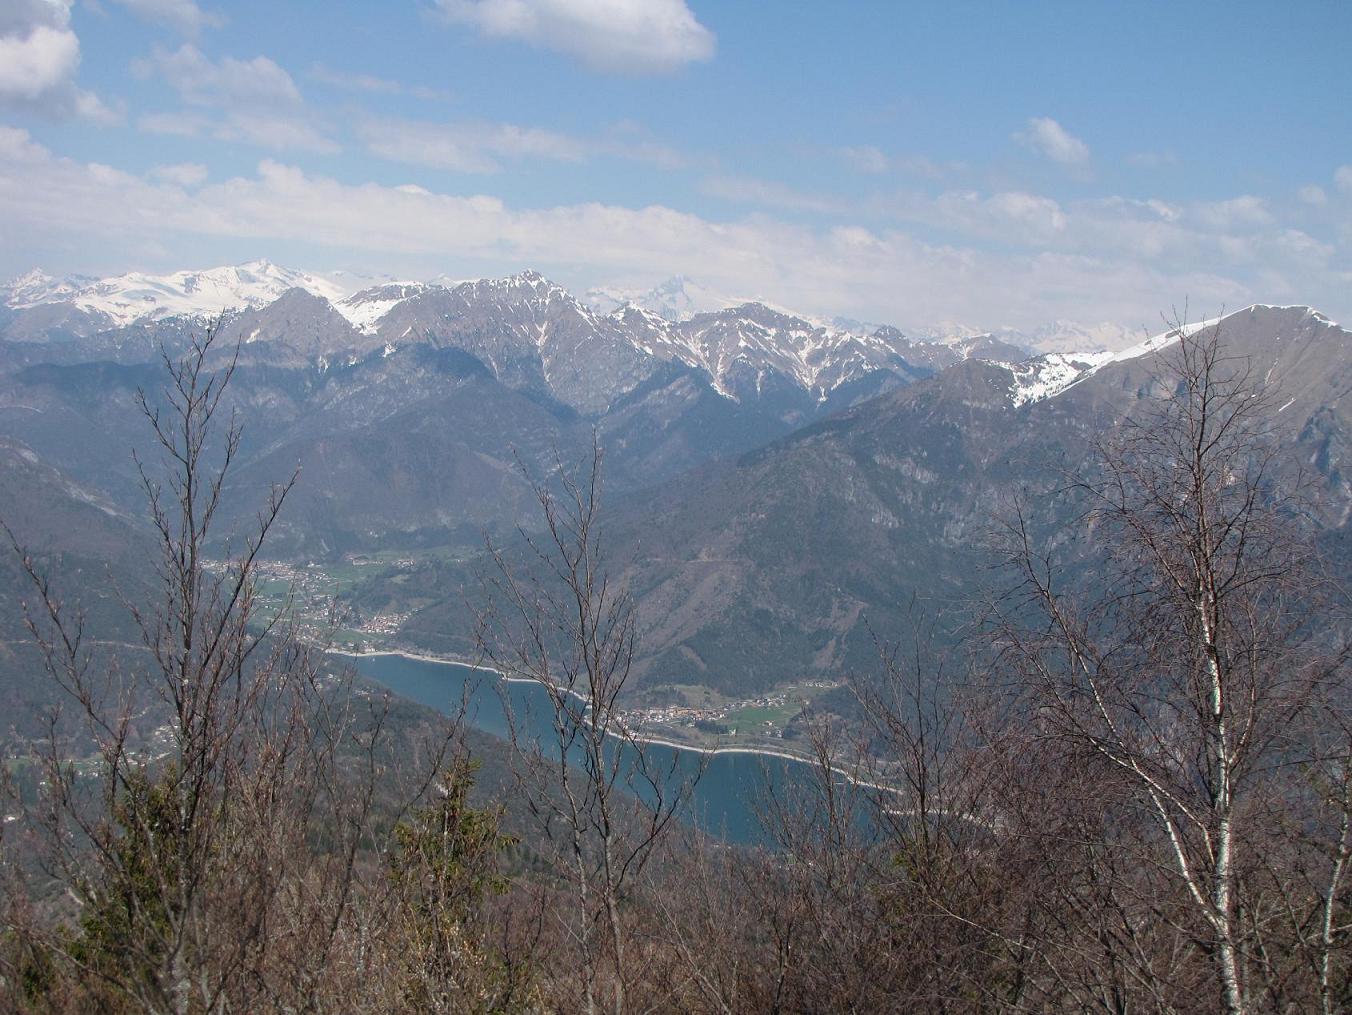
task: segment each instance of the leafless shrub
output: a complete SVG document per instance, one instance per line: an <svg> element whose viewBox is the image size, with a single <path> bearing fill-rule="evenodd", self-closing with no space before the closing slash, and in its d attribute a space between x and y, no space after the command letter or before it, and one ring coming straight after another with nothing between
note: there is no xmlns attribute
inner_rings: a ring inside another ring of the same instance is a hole
<svg viewBox="0 0 1352 1015"><path fill-rule="evenodd" d="M512 740L519 786L548 855L550 875L566 886L568 905L555 908L576 959L579 1007L625 1011L638 1004L630 985L643 981L651 953L632 917L647 865L688 797L692 784L671 765L664 765L619 714L635 656L636 626L633 598L611 578L604 559L600 512L602 451L594 441L591 462L577 475L558 462L559 494L533 482L544 525L542 534L519 533L528 549L528 562L519 566L499 548L489 546L495 572L487 579L488 603L479 615L477 641L486 661L509 679L530 681L545 694L548 734L536 738L513 716Z"/></svg>
<svg viewBox="0 0 1352 1015"><path fill-rule="evenodd" d="M79 609L63 602L52 579L9 533L32 592L25 605L28 627L77 733L54 716L40 752L43 794L28 814L30 839L46 875L67 895L67 918L10 925L26 946L32 1007L128 1007L151 1012L300 1010L330 995L348 958L338 951L348 932L372 835L386 711L378 700L352 694L343 678L326 676L317 652L300 641L282 613L264 618L257 599L258 555L297 477L275 486L239 549L212 563L213 525L241 441L239 421L219 422L238 350L212 371L214 325L178 359L163 355L167 384L160 397L136 399L160 450L161 463L138 461L159 555L146 562L157 591L151 606L125 599L141 638L112 667L96 663ZM76 764L77 744L94 748L92 763Z"/></svg>

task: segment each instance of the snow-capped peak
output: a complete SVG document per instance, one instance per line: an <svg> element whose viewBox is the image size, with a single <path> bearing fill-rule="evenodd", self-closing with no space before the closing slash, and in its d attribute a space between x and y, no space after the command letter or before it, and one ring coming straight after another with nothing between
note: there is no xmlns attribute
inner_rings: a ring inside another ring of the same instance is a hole
<svg viewBox="0 0 1352 1015"><path fill-rule="evenodd" d="M35 268L11 281L3 287L6 305L13 309L25 309L48 303L65 301L94 280L81 276L69 276L55 277Z"/></svg>
<svg viewBox="0 0 1352 1015"><path fill-rule="evenodd" d="M1024 332L1013 329L1003 329L998 334L1018 343L1041 352L1078 354L1119 349L1136 343L1140 333L1115 323L1107 322L1089 324L1059 319L1029 332Z"/></svg>
<svg viewBox="0 0 1352 1015"><path fill-rule="evenodd" d="M145 318L156 319L177 314L212 315L231 308L264 306L292 288L301 288L335 303L347 294L343 287L323 277L280 267L263 258L237 265L159 275L131 272L98 280L81 279L55 280L40 273L30 273L12 286L8 302L11 307L26 307L44 303L68 303L80 309L105 316L118 326Z"/></svg>

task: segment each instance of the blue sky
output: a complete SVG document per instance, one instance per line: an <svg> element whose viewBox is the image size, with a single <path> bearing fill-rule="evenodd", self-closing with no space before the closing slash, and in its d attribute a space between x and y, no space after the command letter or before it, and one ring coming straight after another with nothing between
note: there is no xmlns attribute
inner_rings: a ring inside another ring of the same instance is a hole
<svg viewBox="0 0 1352 1015"><path fill-rule="evenodd" d="M1031 328L1058 318L1138 330L1184 300L1203 313L1253 302L1307 303L1352 320L1352 93L1348 70L1352 6L1345 3L711 3L698 0L417 0L405 3L215 3L205 0L0 0L0 277L33 268L94 274L201 267L262 257L304 269L422 277L502 274L533 266L578 291L597 284L642 289L682 272L716 294L762 298L803 311L925 327Z"/></svg>

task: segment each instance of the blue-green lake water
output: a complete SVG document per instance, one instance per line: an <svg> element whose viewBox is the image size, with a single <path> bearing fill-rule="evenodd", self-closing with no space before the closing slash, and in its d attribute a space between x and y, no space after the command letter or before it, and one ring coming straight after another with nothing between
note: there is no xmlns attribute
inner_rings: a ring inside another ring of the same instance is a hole
<svg viewBox="0 0 1352 1015"><path fill-rule="evenodd" d="M702 762L705 768L696 783L683 817L702 829L733 842L748 843L768 841L760 816L772 793L783 799L788 792L811 785L814 774L806 763L772 755L726 752L705 755L696 751L652 744L643 747L649 763L658 770L675 772L673 783L696 775ZM552 739L551 714L542 688L527 682L502 682L494 673L462 665L391 655L368 655L351 658L357 672L399 696L450 715L458 715L463 701L467 726L504 738L511 732L502 697L507 696L518 731L530 736Z"/></svg>

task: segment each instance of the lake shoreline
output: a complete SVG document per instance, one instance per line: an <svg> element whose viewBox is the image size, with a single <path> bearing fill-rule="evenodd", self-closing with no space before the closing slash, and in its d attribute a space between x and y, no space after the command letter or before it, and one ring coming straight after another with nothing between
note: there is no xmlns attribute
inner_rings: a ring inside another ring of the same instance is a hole
<svg viewBox="0 0 1352 1015"><path fill-rule="evenodd" d="M501 683L538 684L534 679L522 677L511 677L496 668L462 659L394 649L383 649L366 652L357 652L341 649L327 649L326 654L351 658L367 658L381 656L394 656L417 661L443 665L458 666L495 675ZM817 764L812 757L768 748L720 745L703 747L655 736L634 733L632 737L636 742L704 755L735 754L759 755L797 762L811 766ZM847 774L832 766L834 770L843 775Z"/></svg>

